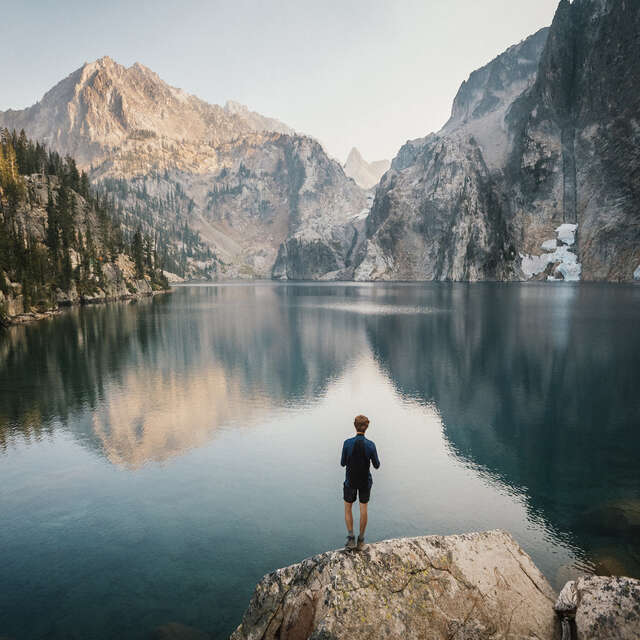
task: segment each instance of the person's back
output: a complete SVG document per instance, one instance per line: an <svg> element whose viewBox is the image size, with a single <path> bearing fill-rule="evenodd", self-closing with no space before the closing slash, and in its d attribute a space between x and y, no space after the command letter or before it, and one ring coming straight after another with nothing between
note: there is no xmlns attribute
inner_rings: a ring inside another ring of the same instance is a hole
<svg viewBox="0 0 640 640"><path fill-rule="evenodd" d="M364 436L369 424L368 417L359 414L353 422L358 434L344 442L341 459L341 466L346 467L345 480L343 486L343 493L345 508L345 520L348 532L346 548L351 549L356 547L355 538L353 531L353 522L352 505L358 497L360 504L360 530L357 547L361 548L364 542L364 535L368 518L368 504L373 481L370 471L370 463L378 470L380 464L375 443Z"/></svg>

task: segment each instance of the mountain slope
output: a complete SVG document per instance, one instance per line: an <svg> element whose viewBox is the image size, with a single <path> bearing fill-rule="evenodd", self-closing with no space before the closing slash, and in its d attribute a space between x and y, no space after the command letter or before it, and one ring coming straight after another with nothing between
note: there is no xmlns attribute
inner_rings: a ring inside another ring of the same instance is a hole
<svg viewBox="0 0 640 640"><path fill-rule="evenodd" d="M25 110L0 113L0 125L24 130L32 136L48 142L62 154L73 153L94 183L115 196L123 207L125 215L133 224L137 218L148 233L160 234L175 262L183 265L181 275L207 274L213 277L270 277L280 247L291 234L346 222L366 208L366 196L312 139L294 134L285 124L250 111L244 106L229 102L223 107L211 105L163 82L155 73L137 63L127 69L106 57L79 69L49 91L38 104ZM194 238L186 250L183 229L186 225ZM288 277L297 277L296 267L284 268ZM305 260L306 243L298 247ZM286 251L279 264L287 264Z"/></svg>
<svg viewBox="0 0 640 640"><path fill-rule="evenodd" d="M361 187L365 189L369 189L376 186L382 176L390 168L390 162L387 160L381 160L368 163L363 157L355 146L351 150L344 165L345 174L350 177Z"/></svg>
<svg viewBox="0 0 640 640"><path fill-rule="evenodd" d="M85 173L80 174L73 159L49 152L41 144L34 144L23 135L9 134L8 130L0 130L0 322L4 323L24 313L46 312L62 305L151 294L153 290L169 288L162 270L165 265L153 242L138 231L130 235L125 233L111 204L91 189Z"/></svg>
<svg viewBox="0 0 640 640"><path fill-rule="evenodd" d="M296 133L294 129L274 118L267 117L254 111L249 110L247 106L232 100L227 100L223 108L227 113L235 115L244 120L249 128L256 131L269 131L293 135Z"/></svg>
<svg viewBox="0 0 640 640"><path fill-rule="evenodd" d="M476 280L481 279L540 279L631 280L640 276L640 81L640 4L610 0L561 0L551 28L538 32L471 75L456 95L450 120L439 133L405 143L378 187L373 208L367 220L367 240L357 257L356 279Z"/></svg>
<svg viewBox="0 0 640 640"><path fill-rule="evenodd" d="M504 117L513 100L535 81L537 67L548 31L543 29L521 43L510 48L463 83L454 101L451 118L439 133L405 143L378 186L372 211L367 220L367 242L358 260L356 279L478 280L491 279L514 279L518 277L515 248L511 242L509 210L496 169L507 156L509 142Z"/></svg>

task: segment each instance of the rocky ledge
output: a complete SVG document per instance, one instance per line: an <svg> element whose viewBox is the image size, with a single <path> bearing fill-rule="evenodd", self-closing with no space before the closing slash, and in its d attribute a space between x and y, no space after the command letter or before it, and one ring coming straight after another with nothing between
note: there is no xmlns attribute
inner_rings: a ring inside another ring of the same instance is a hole
<svg viewBox="0 0 640 640"><path fill-rule="evenodd" d="M503 530L459 535L393 539L369 545L358 554L339 551L327 552L265 576L258 585L240 626L231 636L231 640L300 640L377 639L382 638L483 640L489 638L558 638L559 626L553 609L555 594L543 575L509 534Z"/></svg>
<svg viewBox="0 0 640 640"><path fill-rule="evenodd" d="M562 637L562 618L569 619L564 623L567 640L608 640L640 637L640 580L594 577L581 578L556 602L556 594L530 558L507 532L498 530L460 535L393 539L369 545L360 552L333 551L321 554L267 575L259 582L241 623L230 640L274 640L419 639L423 640L558 639Z"/></svg>

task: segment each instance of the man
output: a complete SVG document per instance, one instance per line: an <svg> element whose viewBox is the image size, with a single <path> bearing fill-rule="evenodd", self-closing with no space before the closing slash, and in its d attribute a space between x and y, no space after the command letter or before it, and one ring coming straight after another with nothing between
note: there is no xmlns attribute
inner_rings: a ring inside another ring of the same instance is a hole
<svg viewBox="0 0 640 640"><path fill-rule="evenodd" d="M373 480L368 466L371 462L376 470L380 465L375 443L365 438L365 433L369 424L369 419L363 415L357 415L354 421L356 436L345 441L343 445L341 460L341 466L346 466L346 475L343 487L343 493L345 508L345 521L348 533L345 548L349 550L360 549L364 546L364 537L368 515L367 509ZM356 545L353 529L353 521L352 506L358 496L360 505L360 517L358 541Z"/></svg>

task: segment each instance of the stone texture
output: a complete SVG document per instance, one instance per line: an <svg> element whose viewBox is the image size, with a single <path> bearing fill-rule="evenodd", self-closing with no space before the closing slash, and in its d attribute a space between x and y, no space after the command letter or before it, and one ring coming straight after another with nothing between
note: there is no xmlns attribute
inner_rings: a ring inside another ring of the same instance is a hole
<svg viewBox="0 0 640 640"><path fill-rule="evenodd" d="M554 592L530 559L507 532L492 531L443 537L437 536L389 540L369 545L358 554L339 551L327 552L265 576L258 585L240 626L231 636L231 640L358 639L391 638L441 640L486 640L490 638L552 639L557 637L559 626L553 610Z"/></svg>
<svg viewBox="0 0 640 640"><path fill-rule="evenodd" d="M575 619L575 640L636 640L640 635L640 580L624 577L587 576L568 582L563 588L554 607L560 615L566 614Z"/></svg>

